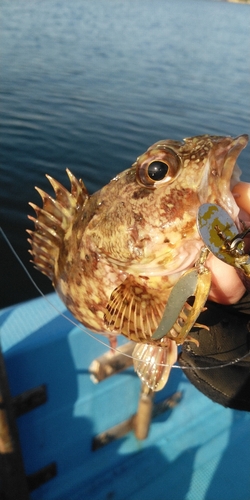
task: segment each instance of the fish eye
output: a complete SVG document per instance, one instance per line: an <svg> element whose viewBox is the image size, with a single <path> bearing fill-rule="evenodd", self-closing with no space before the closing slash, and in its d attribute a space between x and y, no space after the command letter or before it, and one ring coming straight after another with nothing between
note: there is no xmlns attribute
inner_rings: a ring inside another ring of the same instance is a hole
<svg viewBox="0 0 250 500"><path fill-rule="evenodd" d="M174 180L180 171L181 165L181 159L172 149L168 148L161 144L160 145L156 144L147 150L144 154L137 158L136 163L132 166L136 167L136 178L138 183L146 188L153 189L163 184L170 183Z"/></svg>
<svg viewBox="0 0 250 500"><path fill-rule="evenodd" d="M165 178L166 174L168 173L169 167L167 164L162 161L154 161L148 165L148 175L151 179L155 181L159 181Z"/></svg>

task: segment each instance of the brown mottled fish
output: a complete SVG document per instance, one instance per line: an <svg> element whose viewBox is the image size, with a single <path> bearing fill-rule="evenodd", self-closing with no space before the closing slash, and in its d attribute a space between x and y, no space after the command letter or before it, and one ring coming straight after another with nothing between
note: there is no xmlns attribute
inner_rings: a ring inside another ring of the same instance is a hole
<svg viewBox="0 0 250 500"><path fill-rule="evenodd" d="M225 209L233 220L237 221L238 209L231 191L232 187L239 179L235 164L240 151L247 145L247 135L235 138L204 135L186 139L182 142L171 140L162 140L152 146L136 160L132 167L119 174L95 194L89 196L82 181L77 180L68 169L67 171L71 184L71 193L53 178L47 176L55 192L55 199L36 187L43 200L43 209L31 204L36 213L36 218L28 217L35 222L35 231L29 231L32 257L35 267L50 278L56 291L73 315L85 326L98 333L122 334L139 344L134 356L142 360L149 359L159 360L151 363L150 370L155 381L150 384L155 390L163 386L168 375L166 367L160 370L159 365L171 364L175 361L177 353L176 343L171 335L165 336L159 340L151 339L161 320L172 289L184 273L193 268L200 256L204 244L197 229L196 220L198 208L205 203L214 203ZM140 373L142 379L147 381L151 375ZM201 309L209 291L209 286L203 302Z"/></svg>

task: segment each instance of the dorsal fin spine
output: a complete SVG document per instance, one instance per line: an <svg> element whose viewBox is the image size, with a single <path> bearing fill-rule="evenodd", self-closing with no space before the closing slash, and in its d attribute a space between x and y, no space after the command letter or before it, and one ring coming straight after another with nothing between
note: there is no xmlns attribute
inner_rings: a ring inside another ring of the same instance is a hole
<svg viewBox="0 0 250 500"><path fill-rule="evenodd" d="M30 252L33 258L33 262L36 268L53 280L55 263L58 258L60 250L63 245L65 234L73 223L75 219L78 209L83 207L89 197L87 191L82 181L78 181L72 173L67 168L67 172L71 185L71 192L69 191L51 176L47 175L46 176L52 186L55 193L55 199L39 188L35 188L41 197L43 204L42 208L32 203L28 203L36 213L36 217L28 215L29 219L34 222L35 227L35 231L27 230L30 237L28 240L31 246Z"/></svg>

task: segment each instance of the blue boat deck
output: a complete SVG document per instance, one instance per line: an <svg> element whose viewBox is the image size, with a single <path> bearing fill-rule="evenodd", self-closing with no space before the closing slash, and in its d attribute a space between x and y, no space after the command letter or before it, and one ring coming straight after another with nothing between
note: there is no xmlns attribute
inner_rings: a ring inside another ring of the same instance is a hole
<svg viewBox="0 0 250 500"><path fill-rule="evenodd" d="M55 294L47 296L50 303L41 298L17 305L0 311L1 343L12 396L16 396L24 391L43 384L47 386L48 402L19 417L17 421L26 474L31 474L52 462L56 462L58 475L31 493L31 500L185 500L248 500L250 496L250 462L249 458L250 442L250 414L224 408L212 402L193 387L180 369L173 369L167 387L156 395L157 402L178 391L182 392L183 397L177 406L153 419L148 438L140 442L132 432L120 439L93 451L92 442L94 437L129 418L136 412L141 384L131 368L97 384L92 383L88 369L91 361L108 349L99 343L61 316L60 312L72 318Z"/></svg>

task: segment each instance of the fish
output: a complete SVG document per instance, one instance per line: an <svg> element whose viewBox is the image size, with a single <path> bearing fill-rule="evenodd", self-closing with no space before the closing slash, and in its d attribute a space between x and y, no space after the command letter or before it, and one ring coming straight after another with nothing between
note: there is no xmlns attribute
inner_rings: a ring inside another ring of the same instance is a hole
<svg viewBox="0 0 250 500"><path fill-rule="evenodd" d="M235 138L205 134L177 141L169 139L158 141L137 158L130 168L118 174L105 186L95 193L90 195L81 179L79 180L67 169L71 187L70 191L49 175L46 176L55 193L55 198L36 187L42 199L42 208L30 202L36 216L28 216L35 226L35 230L28 230L33 265L51 280L55 290L67 307L78 321L94 332L109 335L111 339L120 334L135 342L134 357L134 366L142 381L154 390L160 390L165 384L178 354L177 346L190 338L189 332L203 308L209 294L211 275L205 264L203 241L197 227L197 214L201 204L212 203L224 208L237 226L239 210L232 193L233 186L239 182L240 171L236 163L238 156L249 140L245 134ZM169 330L155 338L169 301L178 296L178 283L184 278L190 282L189 274L195 282L183 300L180 309ZM195 296L195 307L188 304L186 300L190 296Z"/></svg>

